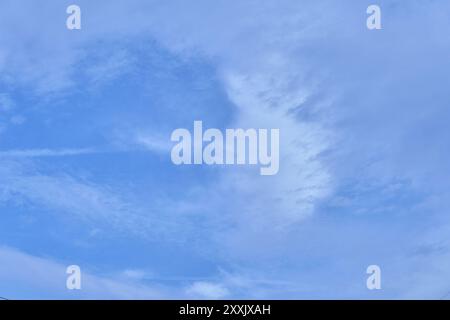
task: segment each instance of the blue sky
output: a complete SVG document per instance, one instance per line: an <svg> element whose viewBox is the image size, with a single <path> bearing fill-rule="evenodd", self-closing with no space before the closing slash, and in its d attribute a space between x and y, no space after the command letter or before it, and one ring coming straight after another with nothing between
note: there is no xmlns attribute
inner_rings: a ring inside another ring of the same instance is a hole
<svg viewBox="0 0 450 320"><path fill-rule="evenodd" d="M77 299L257 298L261 299L346 298L368 299L443 298L450 292L450 169L450 131L447 123L450 118L450 35L450 5L443 1L292 1L138 1L3 1L0 7L0 295L12 299L44 298ZM177 128L192 128L194 119L211 128L280 128L280 172L274 176L260 176L253 166L175 166L170 159L170 133ZM82 267L82 291L66 290L66 267L74 264ZM65 26L67 6L74 3L82 8L82 29L70 31ZM366 7L371 4L381 5L383 30L366 29ZM382 269L382 291L366 289L366 268L374 263Z"/></svg>

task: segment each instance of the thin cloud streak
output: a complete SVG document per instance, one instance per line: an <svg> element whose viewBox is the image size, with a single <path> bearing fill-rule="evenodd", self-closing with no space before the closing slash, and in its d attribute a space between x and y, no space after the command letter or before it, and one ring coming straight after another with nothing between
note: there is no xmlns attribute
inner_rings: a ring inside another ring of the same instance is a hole
<svg viewBox="0 0 450 320"><path fill-rule="evenodd" d="M61 149L57 150L53 149L32 149L14 150L0 151L0 157L7 158L23 158L46 157L54 157L71 156L91 154L103 152L97 149L91 148L83 148L81 149Z"/></svg>

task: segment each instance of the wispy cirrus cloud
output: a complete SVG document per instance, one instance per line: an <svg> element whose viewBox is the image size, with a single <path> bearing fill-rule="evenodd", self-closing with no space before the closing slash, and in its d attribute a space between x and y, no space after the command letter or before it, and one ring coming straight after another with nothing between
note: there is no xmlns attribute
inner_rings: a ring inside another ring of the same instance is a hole
<svg viewBox="0 0 450 320"><path fill-rule="evenodd" d="M0 151L0 158L24 158L45 157L54 157L71 156L91 154L102 152L99 150L94 148L90 148L72 149L62 149L58 150L50 149L36 149L16 150L12 150Z"/></svg>

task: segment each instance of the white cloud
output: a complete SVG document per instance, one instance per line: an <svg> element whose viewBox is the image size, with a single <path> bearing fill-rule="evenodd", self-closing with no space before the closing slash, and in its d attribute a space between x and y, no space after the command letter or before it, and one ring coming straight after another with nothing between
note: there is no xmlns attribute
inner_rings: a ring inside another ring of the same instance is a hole
<svg viewBox="0 0 450 320"><path fill-rule="evenodd" d="M34 149L18 150L14 150L0 151L0 158L22 158L45 157L53 157L70 156L90 154L95 153L100 151L90 148L85 148L83 149L63 149L59 150L49 149Z"/></svg>
<svg viewBox="0 0 450 320"><path fill-rule="evenodd" d="M134 269L126 269L120 274L124 277L128 279L135 280L142 280L150 275L145 271L144 270Z"/></svg>
<svg viewBox="0 0 450 320"><path fill-rule="evenodd" d="M130 54L125 49L117 49L99 53L95 52L96 57L89 56L90 61L88 62L88 66L85 71L86 75L93 86L98 86L109 82L121 76L126 76L126 72L129 71L133 64L133 61Z"/></svg>
<svg viewBox="0 0 450 320"><path fill-rule="evenodd" d="M195 282L186 289L186 293L189 297L207 299L220 299L225 298L229 295L229 291L222 284L214 283L203 281Z"/></svg>
<svg viewBox="0 0 450 320"><path fill-rule="evenodd" d="M138 144L144 146L148 150L157 153L166 155L170 154L170 151L172 147L170 140L168 137L163 138L158 135L159 134L138 133L134 140Z"/></svg>
<svg viewBox="0 0 450 320"><path fill-rule="evenodd" d="M158 197L146 198L147 202L138 201L133 195L134 190L123 186L112 186L105 184L99 184L84 178L79 178L68 173L45 173L40 171L37 165L30 164L29 159L5 158L0 160L0 205L8 203L21 203L37 205L58 218L63 219L66 214L77 219L78 223L84 224L94 229L106 229L111 233L124 233L131 238L143 240L173 241L184 242L194 223L188 219L191 211L198 211L199 207L190 203L178 202L158 194Z"/></svg>
<svg viewBox="0 0 450 320"><path fill-rule="evenodd" d="M146 217L137 209L132 206L108 186L100 186L91 182L73 177L67 174L61 175L52 175L39 173L35 168L16 161L1 161L0 175L2 178L0 182L0 201L18 200L25 199L52 211L67 213L72 215L91 225L110 225L119 230L126 230L132 234L148 233L151 217ZM155 233L157 228L153 229Z"/></svg>
<svg viewBox="0 0 450 320"><path fill-rule="evenodd" d="M81 264L81 290L68 290L66 287L66 281L67 277L66 270L67 266L74 264L74 261L67 261L67 265L45 258L36 257L12 248L0 246L0 283L2 284L0 290L0 295L8 299L120 299L161 299L168 296L163 287L150 287L118 279L99 276L91 273Z"/></svg>

